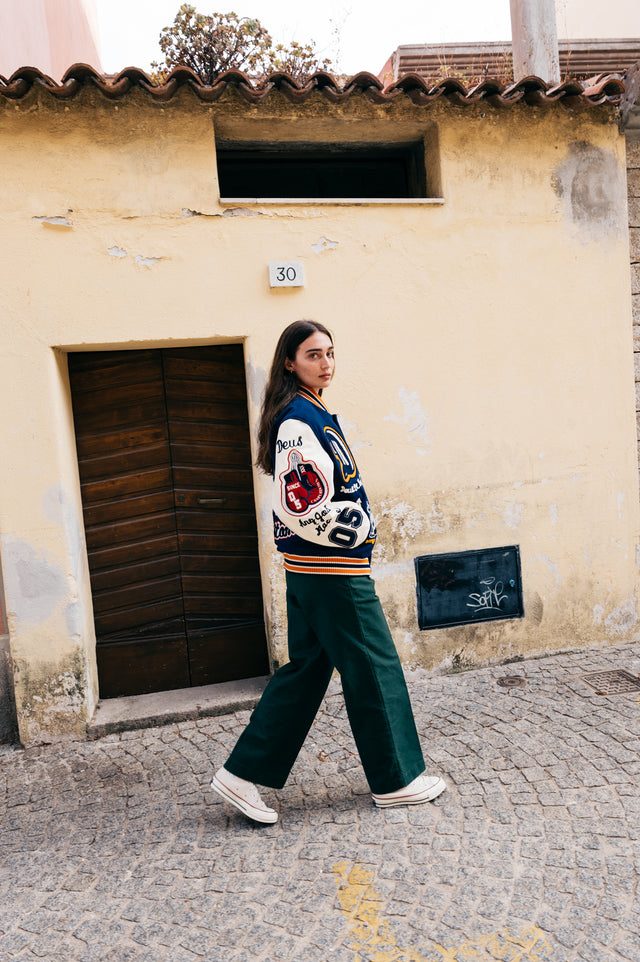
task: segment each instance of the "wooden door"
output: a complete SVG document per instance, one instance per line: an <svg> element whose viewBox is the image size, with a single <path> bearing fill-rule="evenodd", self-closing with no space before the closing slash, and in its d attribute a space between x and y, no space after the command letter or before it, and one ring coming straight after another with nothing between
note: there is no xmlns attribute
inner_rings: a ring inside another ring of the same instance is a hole
<svg viewBox="0 0 640 962"><path fill-rule="evenodd" d="M77 353L68 357L95 621L101 698L187 687L267 674L268 665L259 569L243 357L241 344L185 349Z"/></svg>

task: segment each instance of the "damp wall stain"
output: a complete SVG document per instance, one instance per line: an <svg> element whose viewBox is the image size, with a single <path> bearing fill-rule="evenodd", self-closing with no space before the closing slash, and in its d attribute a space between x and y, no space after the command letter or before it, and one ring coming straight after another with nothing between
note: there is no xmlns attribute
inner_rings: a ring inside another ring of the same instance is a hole
<svg viewBox="0 0 640 962"><path fill-rule="evenodd" d="M17 699L17 717L21 741L24 746L52 743L58 740L71 737L82 737L86 735L86 676L84 662L80 652L76 651L56 661L50 660L38 661L36 666L26 658L14 658L14 683L19 695Z"/></svg>
<svg viewBox="0 0 640 962"><path fill-rule="evenodd" d="M565 217L593 240L604 237L608 240L625 226L620 216L624 209L625 186L623 172L615 156L612 152L583 141L579 141L569 145L568 154L563 162L556 168L551 181L554 191L562 201Z"/></svg>
<svg viewBox="0 0 640 962"><path fill-rule="evenodd" d="M12 668L19 736L24 745L37 744L63 737L84 735L92 701L90 671L84 646L87 634L87 614L80 599L79 586L85 576L85 546L83 529L63 485L55 484L46 491L41 502L44 516L59 528L58 540L63 541L66 550L64 566L50 552L23 540L7 536L2 539L2 555L4 564L7 610L11 641L10 661Z"/></svg>

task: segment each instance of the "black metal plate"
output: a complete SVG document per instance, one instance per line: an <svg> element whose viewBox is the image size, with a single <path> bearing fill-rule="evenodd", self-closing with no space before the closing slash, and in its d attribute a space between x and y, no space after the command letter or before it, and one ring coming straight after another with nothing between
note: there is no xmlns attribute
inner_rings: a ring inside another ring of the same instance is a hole
<svg viewBox="0 0 640 962"><path fill-rule="evenodd" d="M502 619L520 618L524 616L519 551L519 546L500 547L419 557L415 559L417 587L418 620L420 629L453 626Z"/></svg>

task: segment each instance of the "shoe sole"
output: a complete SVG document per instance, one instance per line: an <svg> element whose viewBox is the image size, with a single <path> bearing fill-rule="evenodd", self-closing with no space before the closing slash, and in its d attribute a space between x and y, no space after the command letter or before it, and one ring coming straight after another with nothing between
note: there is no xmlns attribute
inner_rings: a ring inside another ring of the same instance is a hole
<svg viewBox="0 0 640 962"><path fill-rule="evenodd" d="M236 795L214 776L210 783L211 789L218 793L223 798L234 806L250 819L263 824L272 824L276 822L278 818L277 812L269 813L263 812L251 805L243 799Z"/></svg>
<svg viewBox="0 0 640 962"><path fill-rule="evenodd" d="M386 800L382 799L378 800L376 796L372 795L375 806L381 808L420 804L434 800L442 794L446 788L446 783L440 778L433 787L427 792L422 792L415 796L402 797Z"/></svg>

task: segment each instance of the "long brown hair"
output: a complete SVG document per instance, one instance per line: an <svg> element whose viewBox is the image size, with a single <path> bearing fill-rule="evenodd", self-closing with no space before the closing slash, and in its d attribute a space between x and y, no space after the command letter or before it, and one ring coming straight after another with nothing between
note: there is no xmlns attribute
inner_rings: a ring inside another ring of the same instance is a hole
<svg viewBox="0 0 640 962"><path fill-rule="evenodd" d="M270 437L273 426L279 415L295 396L298 389L298 381L294 373L286 369L286 360L294 361L300 344L316 332L326 334L333 343L331 333L320 323L312 320L302 319L292 323L282 332L276 347L265 391L258 431L258 455L255 463L264 473L272 475L274 468L271 451Z"/></svg>

